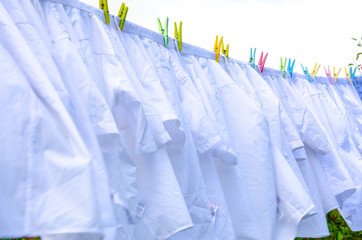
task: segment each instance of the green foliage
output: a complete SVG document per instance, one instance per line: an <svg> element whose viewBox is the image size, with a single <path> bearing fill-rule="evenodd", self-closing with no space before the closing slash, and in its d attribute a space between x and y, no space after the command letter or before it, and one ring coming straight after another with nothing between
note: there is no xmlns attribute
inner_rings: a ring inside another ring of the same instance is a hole
<svg viewBox="0 0 362 240"><path fill-rule="evenodd" d="M327 215L327 220L330 233L330 236L323 238L297 238L294 240L362 240L362 231L357 232L353 232L348 226L341 215L339 213L337 209L330 211ZM40 240L40 238L22 238L20 239L1 239L4 240Z"/></svg>
<svg viewBox="0 0 362 240"><path fill-rule="evenodd" d="M30 238L22 237L24 238L14 239L16 238L6 239L0 239L1 240L40 240L40 237L34 237Z"/></svg>
<svg viewBox="0 0 362 240"><path fill-rule="evenodd" d="M353 58L353 63L349 63L348 67L349 66L354 66L358 68L359 69L361 68L362 64L358 63L359 58L362 53L361 51L360 53L360 47L362 47L362 38L360 39L359 39L352 37L352 41L353 40L357 42L357 47L359 47L358 53L357 53L355 58Z"/></svg>
<svg viewBox="0 0 362 240"><path fill-rule="evenodd" d="M330 236L323 238L297 238L294 240L313 240L311 239L320 240L362 240L362 231L357 232L353 232L348 226L341 215L339 213L337 209L330 211L327 215L327 220L330 233Z"/></svg>

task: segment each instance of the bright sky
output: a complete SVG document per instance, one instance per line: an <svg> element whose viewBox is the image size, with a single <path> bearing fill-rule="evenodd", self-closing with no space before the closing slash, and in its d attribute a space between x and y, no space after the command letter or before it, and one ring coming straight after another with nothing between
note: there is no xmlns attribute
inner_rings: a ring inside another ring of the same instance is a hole
<svg viewBox="0 0 362 240"><path fill-rule="evenodd" d="M164 25L165 16L169 16L169 35L173 37L174 33L173 23L183 21L183 41L212 51L216 34L224 36L224 44L230 44L230 57L244 61L248 61L251 47L257 48L256 60L259 60L261 51L270 52L266 62L266 66L279 69L280 56L296 59L295 71L302 72L301 63L311 71L316 61L322 65L317 75L324 75L323 66L345 67L351 62L360 48L356 47L356 43L350 37L362 37L362 0L356 0L222 0L159 0L155 1L145 0L123 0L129 8L127 20L157 32L157 16ZM110 12L115 15L118 13L122 0L108 0ZM98 0L80 0L98 7Z"/></svg>

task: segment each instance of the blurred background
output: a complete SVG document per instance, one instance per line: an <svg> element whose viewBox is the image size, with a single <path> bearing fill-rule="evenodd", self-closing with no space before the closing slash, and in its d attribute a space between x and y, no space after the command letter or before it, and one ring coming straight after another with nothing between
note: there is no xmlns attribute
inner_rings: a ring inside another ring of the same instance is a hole
<svg viewBox="0 0 362 240"><path fill-rule="evenodd" d="M280 56L296 59L295 71L302 73L300 62L311 71L316 62L322 64L318 75L324 75L323 66L346 67L355 60L358 52L362 52L362 48L357 46L358 42L351 38L361 39L362 33L362 23L361 18L362 0L356 0L222 0L159 0L155 1L143 0L123 0L129 9L126 21L127 20L152 30L158 32L157 16L164 25L165 16L169 16L169 35L173 37L174 31L174 22L183 21L183 41L209 50L213 49L216 35L224 36L224 44L230 44L230 57L243 61L248 61L251 48L257 48L256 60L259 60L261 51L270 52L265 66L279 69ZM117 15L122 0L108 0L110 13ZM80 0L98 8L99 0Z"/></svg>

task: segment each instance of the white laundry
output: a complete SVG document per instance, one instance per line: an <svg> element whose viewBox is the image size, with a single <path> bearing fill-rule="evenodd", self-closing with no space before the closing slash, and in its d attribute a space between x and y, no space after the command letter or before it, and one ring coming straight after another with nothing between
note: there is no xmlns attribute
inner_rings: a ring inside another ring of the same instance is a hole
<svg viewBox="0 0 362 240"><path fill-rule="evenodd" d="M40 236L46 240L82 239L101 240L182 240L242 239L269 240L284 240L299 237L323 237L329 235L325 214L336 207L353 231L362 230L362 104L354 85L349 83L347 78L339 78L332 85L326 77L315 77L310 83L306 75L294 73L292 78L287 73L265 67L262 74L257 64L254 69L248 64L220 55L220 62L215 62L215 53L184 43L182 51L178 50L176 40L170 37L168 47L164 46L164 37L160 34L126 21L122 32L119 27L120 18L110 15L110 23L106 25L103 10L89 6L77 0L5 0L0 3L0 72L3 81L0 90L0 129L0 182L0 238Z"/></svg>

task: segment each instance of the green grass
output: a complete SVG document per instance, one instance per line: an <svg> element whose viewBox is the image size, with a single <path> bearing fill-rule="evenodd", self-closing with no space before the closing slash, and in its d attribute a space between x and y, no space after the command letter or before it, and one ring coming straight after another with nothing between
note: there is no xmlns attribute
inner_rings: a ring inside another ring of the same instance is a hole
<svg viewBox="0 0 362 240"><path fill-rule="evenodd" d="M297 238L294 240L348 240L362 240L362 231L357 232L353 232L348 226L336 208L335 210L330 211L327 215L327 220L330 233L330 236L323 238Z"/></svg>
<svg viewBox="0 0 362 240"><path fill-rule="evenodd" d="M330 236L323 238L295 238L295 240L362 240L362 231L357 232L353 232L348 226L342 217L339 213L338 210L333 210L327 214L327 220L330 233ZM40 240L40 238L21 238L19 239L1 239L4 240Z"/></svg>

